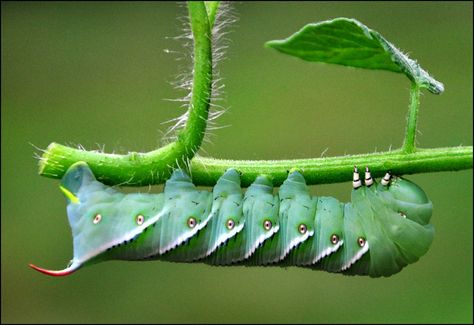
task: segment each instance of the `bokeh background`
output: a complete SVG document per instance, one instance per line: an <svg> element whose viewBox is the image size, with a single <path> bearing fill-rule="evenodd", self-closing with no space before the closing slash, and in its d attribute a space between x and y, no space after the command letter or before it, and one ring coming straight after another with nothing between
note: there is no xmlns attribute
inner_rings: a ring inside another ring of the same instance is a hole
<svg viewBox="0 0 474 325"><path fill-rule="evenodd" d="M324 323L341 322L368 323L385 322L472 323L473 288L472 170L412 175L408 177L424 188L434 204L433 223L436 229L435 240L429 252L417 262L393 277L377 279L354 277L296 268L212 267L200 264L180 264L155 261L145 263L113 261L82 269L71 277L57 278L47 277L28 268L30 261L51 269L62 269L72 256L72 246L64 199L58 188L58 180L38 176L35 153L53 141L92 149L105 148L106 152L148 151L159 146L162 133L168 125L160 124L183 113L176 103L163 100L186 95L169 85L186 65L174 51L184 52L175 37L182 33L179 17L186 17L186 7L172 2L2 2L1 7L1 158L1 323L190 322ZM409 95L409 82L404 75L305 62L262 47L267 40L286 38L306 24L342 16L358 19L406 52L445 85L446 92L438 96L425 92L421 100L418 143L422 147L472 145L473 29L472 2L235 2L232 13L240 19L228 27L229 49L219 68L225 84L225 97L218 103L230 109L218 122L229 127L213 131L212 142L204 145L200 155L236 159L282 159L342 155L386 150L401 146ZM312 186L313 194L334 196L343 201L349 201L351 183ZM124 191L149 190L145 188L128 188Z"/></svg>

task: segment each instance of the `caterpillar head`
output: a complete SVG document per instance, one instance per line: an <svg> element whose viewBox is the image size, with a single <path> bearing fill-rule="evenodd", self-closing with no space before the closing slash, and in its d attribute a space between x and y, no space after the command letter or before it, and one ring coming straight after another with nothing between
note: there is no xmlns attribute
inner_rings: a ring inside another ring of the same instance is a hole
<svg viewBox="0 0 474 325"><path fill-rule="evenodd" d="M407 218L420 224L425 225L429 223L432 213L432 203L428 198L425 192L416 184L406 179L400 177L396 177L391 182L387 191L394 197L391 201L392 208L396 210L400 215L402 217Z"/></svg>
<svg viewBox="0 0 474 325"><path fill-rule="evenodd" d="M416 261L427 252L433 240L434 232L434 227L428 223L432 213L432 204L422 189L408 180L400 177L383 178L383 182L376 189L366 188L362 191L353 193L352 200L359 216L367 236L367 241L370 245L370 257L363 262L356 264L348 273L367 274L373 277L389 276L400 271L403 267Z"/></svg>

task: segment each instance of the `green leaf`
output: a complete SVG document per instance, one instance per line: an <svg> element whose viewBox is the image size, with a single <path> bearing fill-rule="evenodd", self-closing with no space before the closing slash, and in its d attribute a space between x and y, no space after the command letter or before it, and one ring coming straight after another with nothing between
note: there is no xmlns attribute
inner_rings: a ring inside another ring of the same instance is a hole
<svg viewBox="0 0 474 325"><path fill-rule="evenodd" d="M370 29L355 19L341 18L306 25L300 30L286 39L269 41L265 45L287 54L309 61L337 64L342 65L368 69L377 69L403 73L411 80L423 88L427 88L432 93L439 94L445 90L442 83L434 79L413 60L409 58L377 32Z"/></svg>

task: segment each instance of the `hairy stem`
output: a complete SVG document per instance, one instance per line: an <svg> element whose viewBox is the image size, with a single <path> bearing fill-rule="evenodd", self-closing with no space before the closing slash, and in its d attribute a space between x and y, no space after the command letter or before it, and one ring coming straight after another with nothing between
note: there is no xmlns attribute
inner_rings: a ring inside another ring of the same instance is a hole
<svg viewBox="0 0 474 325"><path fill-rule="evenodd" d="M410 102L409 109L407 117L407 122L404 142L402 147L402 151L406 153L413 153L416 149L416 145L415 141L416 139L417 121L419 106L420 89L420 85L413 82L411 86L410 93Z"/></svg>
<svg viewBox="0 0 474 325"><path fill-rule="evenodd" d="M40 159L39 164L39 174L44 176L61 177L70 165L79 160L86 161L96 175L100 175L100 179L107 183L112 184L126 183L130 185L143 185L163 182L170 174L173 167L179 166L183 167L194 155L200 147L206 130L212 85L212 70L211 29L205 5L202 1L189 1L188 7L194 44L193 88L186 126L177 135L177 140L156 150L146 153L131 152L125 155L107 154L94 151L87 151L61 146L55 143L50 144ZM58 146L62 149L57 151Z"/></svg>
<svg viewBox="0 0 474 325"><path fill-rule="evenodd" d="M289 169L296 168L302 172L308 185L343 182L352 180L354 166L364 167L368 165L374 177L381 177L389 170L395 175L399 175L445 171L455 171L473 168L473 146L455 147L428 149L418 149L415 153L407 154L399 150L387 152L324 158L263 161L237 160L222 160L210 158L196 157L192 160L191 167L193 182L198 185L212 186L227 168L234 168L242 173L242 186L249 186L259 174L265 174L271 176L275 186L280 186L287 177Z"/></svg>
<svg viewBox="0 0 474 325"><path fill-rule="evenodd" d="M308 184L337 183L351 180L354 165L361 167L369 166L374 176L378 177L389 171L396 175L400 175L442 171L454 171L473 168L473 146L462 146L458 147L427 149L419 149L415 152L408 154L400 150L368 154L308 159L258 161L238 160L223 160L210 158L196 157L191 161L190 171L195 185L213 186L219 177L229 168L235 168L242 173L242 185L247 186L260 174L266 174L272 176L275 187L279 185L287 178L287 172L292 168L297 168L302 171ZM68 147L53 143L48 148L45 154L47 164L55 174L42 174L54 178L60 178L69 165L78 161L93 161L95 165L102 166L106 170L109 164L114 163L113 155L97 153L72 149ZM126 182L126 178L114 177L104 177L102 173L95 173L102 182L109 184L118 184ZM158 184L163 181L159 178L147 178L146 181L125 184L132 185ZM142 169L141 163L136 159L137 169Z"/></svg>
<svg viewBox="0 0 474 325"><path fill-rule="evenodd" d="M178 142L181 136L185 145L186 149L193 152L189 155L185 158L191 159L200 147L205 134L211 95L212 85L212 71L211 30L207 14L206 8L203 2L193 1L189 1L188 6L194 42L194 50L193 83L191 105L189 112L189 116L185 127L178 136Z"/></svg>

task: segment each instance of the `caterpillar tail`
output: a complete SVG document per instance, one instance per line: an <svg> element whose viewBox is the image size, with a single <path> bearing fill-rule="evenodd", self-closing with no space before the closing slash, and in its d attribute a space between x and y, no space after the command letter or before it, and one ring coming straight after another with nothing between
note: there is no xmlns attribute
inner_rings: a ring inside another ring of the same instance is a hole
<svg viewBox="0 0 474 325"><path fill-rule="evenodd" d="M80 205L81 202L78 195L81 193L81 188L87 188L92 182L97 182L93 174L88 166L85 162L78 162L70 167L63 177L59 187L65 196L69 205ZM83 265L78 259L76 255L74 258L66 268L62 270L50 270L39 267L31 263L29 265L30 267L39 272L52 276L66 276L73 273ZM76 220L71 220L71 216L69 219L74 235L75 229L73 226Z"/></svg>

